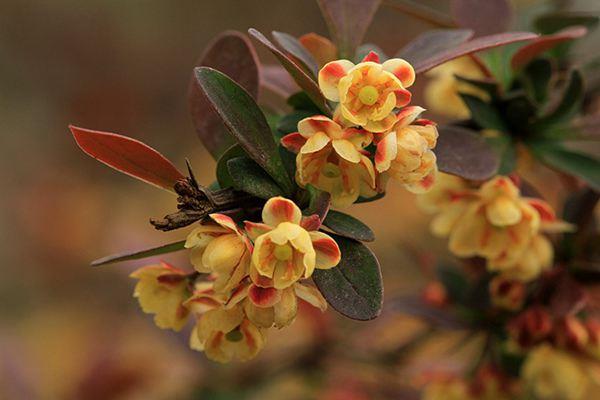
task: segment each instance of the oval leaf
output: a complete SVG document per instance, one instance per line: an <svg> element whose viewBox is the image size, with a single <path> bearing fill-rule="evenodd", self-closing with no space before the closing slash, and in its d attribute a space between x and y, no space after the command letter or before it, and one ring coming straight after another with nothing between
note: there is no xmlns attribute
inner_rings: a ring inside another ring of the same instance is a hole
<svg viewBox="0 0 600 400"><path fill-rule="evenodd" d="M500 162L498 156L484 139L474 131L464 128L453 126L441 126L439 129L439 136L435 151L437 159L437 164L440 171L473 180L484 180L489 178L495 174L498 169Z"/></svg>
<svg viewBox="0 0 600 400"><path fill-rule="evenodd" d="M171 243L148 249L131 251L121 253L104 257L96 260L91 263L92 266L99 266L118 262L141 259L183 250L185 245L185 240Z"/></svg>
<svg viewBox="0 0 600 400"><path fill-rule="evenodd" d="M242 88L223 73L207 67L200 67L195 69L195 74L200 86L216 111L220 116L231 133L237 140L246 153L264 169L288 195L293 192L294 187L287 173L278 151L277 145L264 115L252 97Z"/></svg>
<svg viewBox="0 0 600 400"><path fill-rule="evenodd" d="M316 82L293 61L276 47L261 33L255 29L251 28L248 32L262 44L269 49L295 81L307 94L322 112L327 115L331 115L331 111L324 96L321 92Z"/></svg>
<svg viewBox="0 0 600 400"><path fill-rule="evenodd" d="M600 191L600 162L597 158L593 158L585 154L569 150L561 146L555 144L551 145L547 144L539 144L534 146L534 153L546 163L551 166L557 169L577 177L584 180L593 190Z"/></svg>
<svg viewBox="0 0 600 400"><path fill-rule="evenodd" d="M513 15L512 7L509 0L451 0L451 12L458 25L462 27L472 29L477 36L489 35L506 31L509 27L511 23Z"/></svg>
<svg viewBox="0 0 600 400"><path fill-rule="evenodd" d="M435 55L413 64L416 73L420 73L425 72L437 66L453 59L480 51L512 43L534 39L538 37L536 34L527 32L510 32L480 37L440 52Z"/></svg>
<svg viewBox="0 0 600 400"><path fill-rule="evenodd" d="M275 40L284 50L296 60L296 63L300 65L307 73L312 75L312 77L316 77L320 68L313 57L308 51L300 42L298 39L289 34L283 32L273 31L272 34Z"/></svg>
<svg viewBox="0 0 600 400"><path fill-rule="evenodd" d="M569 82L562 95L562 99L558 104L548 115L544 116L534 123L533 129L534 129L543 134L547 131L547 128L557 124L565 123L572 119L581 109L584 93L584 89L583 79L580 72L574 69L571 73Z"/></svg>
<svg viewBox="0 0 600 400"><path fill-rule="evenodd" d="M332 235L340 248L342 256L340 264L328 270L316 269L313 274L313 279L317 287L331 306L341 314L352 319L364 321L374 319L380 314L383 302L383 285L379 262L371 250L359 242L336 235Z"/></svg>
<svg viewBox="0 0 600 400"><path fill-rule="evenodd" d="M507 130L506 124L499 112L493 105L484 101L480 98L469 94L460 94L460 96L469 110L472 118L481 128L490 129L506 132Z"/></svg>
<svg viewBox="0 0 600 400"><path fill-rule="evenodd" d="M329 29L331 36L338 47L339 53L341 58L353 59L356 47L361 43L368 28L382 0L318 0L319 6Z"/></svg>
<svg viewBox="0 0 600 400"><path fill-rule="evenodd" d="M523 67L533 60L537 56L553 48L561 43L579 38L585 36L587 33L587 28L580 26L567 28L554 34L543 36L520 48L513 56L511 60L511 67L516 70Z"/></svg>
<svg viewBox="0 0 600 400"><path fill-rule="evenodd" d="M330 210L322 224L332 231L341 236L352 239L369 242L374 241L375 237L373 231L364 223L352 216L338 211Z"/></svg>
<svg viewBox="0 0 600 400"><path fill-rule="evenodd" d="M270 199L271 197L284 196L283 191L273 180L260 166L250 159L246 157L237 157L227 161L227 169L233 181L233 187L237 190L243 191L254 196L264 199Z"/></svg>
<svg viewBox="0 0 600 400"><path fill-rule="evenodd" d="M257 99L259 86L259 62L254 48L248 38L240 32L234 31L226 31L217 36L209 45L195 66L207 66L223 72L247 91L253 98ZM235 143L235 139L230 135L219 116L212 108L208 100L198 85L195 75L192 74L188 89L188 104L193 124L198 136L212 156L216 159Z"/></svg>
<svg viewBox="0 0 600 400"><path fill-rule="evenodd" d="M440 30L433 30L425 32L418 36L410 42L397 53L397 57L405 59L414 65L432 57L445 50L456 46L469 40L473 35L473 31L466 29L444 29Z"/></svg>
<svg viewBox="0 0 600 400"><path fill-rule="evenodd" d="M123 173L155 186L172 191L175 183L179 180L185 178L170 161L154 149L139 141L128 137L112 133L90 130L70 125L69 128L79 147L87 154L99 161Z"/></svg>
<svg viewBox="0 0 600 400"><path fill-rule="evenodd" d="M235 144L224 152L222 156L218 160L216 168L216 176L219 188L223 189L234 186L234 182L233 179L229 173L227 165L228 161L234 158L245 156L248 156L239 144Z"/></svg>

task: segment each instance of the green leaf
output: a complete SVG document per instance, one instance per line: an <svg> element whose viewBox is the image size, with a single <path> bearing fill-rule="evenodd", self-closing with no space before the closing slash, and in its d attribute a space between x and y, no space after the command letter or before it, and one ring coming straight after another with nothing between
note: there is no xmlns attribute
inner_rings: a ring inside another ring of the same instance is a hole
<svg viewBox="0 0 600 400"><path fill-rule="evenodd" d="M247 36L237 31L225 31L210 42L196 66L204 66L213 68L222 72L243 87L254 98L258 98L259 84L259 72L260 64L253 45ZM197 135L214 159L218 159L224 152L235 143L235 139L229 134L220 117L212 108L208 100L198 85L193 73L188 88L188 104L191 116Z"/></svg>
<svg viewBox="0 0 600 400"><path fill-rule="evenodd" d="M171 243L148 249L141 250L129 251L104 257L96 260L91 263L92 266L99 266L125 261L141 259L183 250L185 244L185 240Z"/></svg>
<svg viewBox="0 0 600 400"><path fill-rule="evenodd" d="M513 96L504 103L504 116L509 128L508 128L510 132L519 132L523 130L523 128L531 124L531 122L536 116L537 109L530 99L526 95L524 92Z"/></svg>
<svg viewBox="0 0 600 400"><path fill-rule="evenodd" d="M451 174L460 176L467 179L478 180L488 179L496 173L499 165L499 159L496 153L483 137L475 131L466 128L454 126L440 126L438 141L434 151L437 158L437 164L440 171Z"/></svg>
<svg viewBox="0 0 600 400"><path fill-rule="evenodd" d="M309 196L309 205L303 213L308 216L317 214L322 221L329 211L331 200L331 195L328 193L315 188L310 184L306 186L306 190Z"/></svg>
<svg viewBox="0 0 600 400"><path fill-rule="evenodd" d="M595 190L600 190L600 160L591 157L587 155L569 150L557 144L539 143L533 143L532 147L536 156L549 165L555 168L584 180L588 184Z"/></svg>
<svg viewBox="0 0 600 400"><path fill-rule="evenodd" d="M547 115L541 118L531 128L543 134L550 126L561 124L569 121L580 111L583 101L584 90L583 79L580 72L576 70L573 70L570 77L569 83L563 93L562 98L558 106Z"/></svg>
<svg viewBox="0 0 600 400"><path fill-rule="evenodd" d="M507 132L507 127L498 110L491 104L484 101L478 97L472 95L461 93L460 95L471 114L471 118L483 129L494 129L503 132Z"/></svg>
<svg viewBox="0 0 600 400"><path fill-rule="evenodd" d="M355 202L355 204L363 203L367 203L378 200L386 196L386 192L382 192L375 195L376 196L368 197L364 197L360 196Z"/></svg>
<svg viewBox="0 0 600 400"><path fill-rule="evenodd" d="M326 270L316 269L313 274L313 279L317 287L331 306L341 314L355 320L371 320L379 316L383 302L383 283L379 263L372 251L359 242L336 235L332 235L340 248L342 256L340 264L334 268Z"/></svg>
<svg viewBox="0 0 600 400"><path fill-rule="evenodd" d="M294 62L285 54L276 47L260 32L253 28L248 30L249 34L259 41L263 45L273 54L302 90L304 90L318 108L326 115L331 115L331 111L327 102L316 82Z"/></svg>
<svg viewBox="0 0 600 400"><path fill-rule="evenodd" d="M231 159L243 156L247 156L246 152L242 149L240 145L236 144L225 151L219 159L217 163L216 170L216 177L220 188L223 189L234 186L234 182L228 170L227 163Z"/></svg>
<svg viewBox="0 0 600 400"><path fill-rule="evenodd" d="M301 91L294 94L290 96L287 100L287 104L295 110L310 111L314 114L320 113L319 109L305 92Z"/></svg>
<svg viewBox="0 0 600 400"><path fill-rule="evenodd" d="M317 63L313 57L304 46L300 43L298 39L284 32L273 31L272 34L275 40L286 52L294 58L297 62L306 72L314 77L318 75L319 68Z"/></svg>
<svg viewBox="0 0 600 400"><path fill-rule="evenodd" d="M332 231L341 236L352 239L369 242L374 241L375 237L373 231L364 223L352 216L338 211L330 210L322 224Z"/></svg>
<svg viewBox="0 0 600 400"><path fill-rule="evenodd" d="M506 135L500 135L502 136L486 138L486 140L495 150L498 155L500 162L498 169L497 174L502 175L507 175L511 173L515 170L517 161L517 155L515 146L510 136Z"/></svg>
<svg viewBox="0 0 600 400"><path fill-rule="evenodd" d="M451 47L457 46L469 40L473 35L473 31L469 29L442 29L427 31L421 34L404 46L396 55L396 57L403 58L412 64L416 64L435 56L439 53Z"/></svg>
<svg viewBox="0 0 600 400"><path fill-rule="evenodd" d="M562 12L553 12L541 16L535 20L534 25L537 30L545 34L552 34L565 28L573 26L583 26L591 30L596 28L598 25L599 17L590 13Z"/></svg>
<svg viewBox="0 0 600 400"><path fill-rule="evenodd" d="M278 151L277 145L264 115L252 97L241 87L221 72L205 67L195 68L195 73L199 84L214 108L220 116L227 127L247 154L267 172L289 196L294 190L294 186L286 171Z"/></svg>
<svg viewBox="0 0 600 400"><path fill-rule="evenodd" d="M264 199L270 199L271 197L284 196L284 192L275 182L257 163L246 157L236 157L227 161L227 169L233 181L233 187L237 190L243 191L254 196Z"/></svg>
<svg viewBox="0 0 600 400"><path fill-rule="evenodd" d="M461 303L465 301L469 292L469 283L465 276L456 268L448 266L439 265L436 272L439 279L443 285L445 287L450 298L454 302Z"/></svg>
<svg viewBox="0 0 600 400"><path fill-rule="evenodd" d="M551 78L552 78L553 66L551 60L544 58L538 58L529 63L522 72L521 80L525 89L530 97L538 104L542 104L546 102L548 95L548 90Z"/></svg>

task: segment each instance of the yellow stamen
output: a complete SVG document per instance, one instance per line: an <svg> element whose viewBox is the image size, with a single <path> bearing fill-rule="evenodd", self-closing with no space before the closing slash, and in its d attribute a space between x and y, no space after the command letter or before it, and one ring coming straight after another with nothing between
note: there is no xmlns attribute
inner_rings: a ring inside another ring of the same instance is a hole
<svg viewBox="0 0 600 400"><path fill-rule="evenodd" d="M341 172L338 166L334 164L330 163L327 163L323 168L322 173L328 178L336 178L340 176Z"/></svg>
<svg viewBox="0 0 600 400"><path fill-rule="evenodd" d="M289 260L292 256L293 251L290 245L289 244L286 244L282 245L278 245L275 247L274 254L276 259L280 261L285 261Z"/></svg>
<svg viewBox="0 0 600 400"><path fill-rule="evenodd" d="M378 99L379 95L379 92L374 86L368 85L361 88L358 96L360 101L364 104L370 106L376 103Z"/></svg>

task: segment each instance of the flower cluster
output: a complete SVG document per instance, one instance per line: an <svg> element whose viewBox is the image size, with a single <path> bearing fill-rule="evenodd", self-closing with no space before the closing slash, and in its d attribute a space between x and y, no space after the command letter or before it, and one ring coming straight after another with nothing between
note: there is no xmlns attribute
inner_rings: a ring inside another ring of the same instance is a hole
<svg viewBox="0 0 600 400"><path fill-rule="evenodd" d="M346 60L331 61L324 65L318 76L319 87L327 99L338 104L332 119L326 116L319 115L300 120L297 131L282 137L282 145L297 155L297 166L296 181L303 187L309 184L332 195L332 205L342 208L353 203L360 197L373 197L379 192L383 192L388 178L395 179L412 192L420 193L428 190L434 182L437 170L435 153L431 150L435 147L438 134L435 124L428 120L418 118L424 109L417 106L408 106L412 95L407 89L415 82L415 71L409 63L401 59L390 59L381 64L377 53L371 52L358 65Z"/></svg>
<svg viewBox="0 0 600 400"><path fill-rule="evenodd" d="M262 212L262 222L246 221L242 230L231 217L220 214L211 214L209 222L204 222L190 233L184 246L190 250L190 260L197 272L189 274L166 264L143 267L130 275L138 280L135 291L144 312L155 314L155 323L162 328L181 330L192 315L197 321L191 335L190 347L203 352L210 358L224 363L233 359L248 360L255 356L264 346L266 329L273 327L281 328L289 325L296 317L299 298L322 310L326 309L326 303L319 290L301 281L310 277L315 269L331 269L340 262L341 254L337 243L328 235L318 231L320 220L317 216L303 217L299 208L290 200L278 197L267 200ZM208 279L195 281L200 274L207 274Z"/></svg>
<svg viewBox="0 0 600 400"><path fill-rule="evenodd" d="M509 177L498 176L484 183L478 188L474 188L463 178L441 174L438 184L428 193L417 199L422 209L435 215L431 225L432 232L437 236L449 238L449 248L452 253L460 257L481 257L485 259L489 271L499 273L499 279L492 285L498 292L515 294L519 286L506 285L506 281L511 282L529 282L536 278L551 265L553 258L553 249L550 242L542 233L570 230L569 225L557 219L550 205L539 199L521 196L519 188Z"/></svg>

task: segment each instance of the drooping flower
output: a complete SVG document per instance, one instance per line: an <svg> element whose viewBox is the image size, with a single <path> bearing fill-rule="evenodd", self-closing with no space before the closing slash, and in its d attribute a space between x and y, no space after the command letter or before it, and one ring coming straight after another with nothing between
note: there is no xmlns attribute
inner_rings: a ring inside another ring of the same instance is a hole
<svg viewBox="0 0 600 400"><path fill-rule="evenodd" d="M459 93L464 93L473 95L485 99L489 96L483 91L467 83L462 82L456 79L455 75L476 80L486 78L481 69L470 57L466 56L445 63L427 72L427 76L430 78L424 89L424 96L425 102L432 112L445 116L457 119L466 119L470 117L470 112L460 97Z"/></svg>
<svg viewBox="0 0 600 400"><path fill-rule="evenodd" d="M328 269L336 266L341 258L340 250L336 242L329 235L315 230L319 228L312 225L313 219L303 219L300 209L290 200L280 197L268 199L262 211L262 223L246 222L246 231L255 244L252 256L252 269L250 276L257 285L265 287L273 287L277 289L284 289L291 286L300 279L310 277L315 268Z"/></svg>
<svg viewBox="0 0 600 400"><path fill-rule="evenodd" d="M556 349L547 344L542 344L531 351L528 355L522 369L522 377L528 391L538 399L543 400L583 400L589 384L589 377L585 370L584 364L573 355L567 352Z"/></svg>
<svg viewBox="0 0 600 400"><path fill-rule="evenodd" d="M327 308L327 304L324 298L315 287L298 282L284 289L276 289L273 287L262 287L252 283L244 283L237 288L227 304L227 308L240 303L243 307L246 315L250 321L259 327L264 328L269 328L273 326L280 328L290 325L294 320L297 314L298 308L298 297L323 311Z"/></svg>
<svg viewBox="0 0 600 400"><path fill-rule="evenodd" d="M265 345L265 332L250 321L246 316L242 307L238 305L231 308L218 308L207 311L199 316L197 323L191 334L190 345L193 349L204 352L209 359L222 363L226 363L235 360L246 361L256 356Z"/></svg>
<svg viewBox="0 0 600 400"><path fill-rule="evenodd" d="M416 193L424 193L433 187L437 171L436 157L432 150L436 144L438 133L435 124L427 120L417 120L418 116L425 110L418 106L410 106L402 109L396 117L396 121L389 131L381 133L376 136L377 146L375 161L377 171L381 173L387 172L391 178L403 184L410 191Z"/></svg>
<svg viewBox="0 0 600 400"><path fill-rule="evenodd" d="M210 218L215 222L204 223L189 234L185 244L186 248L191 249L190 260L197 271L203 273L214 273L216 278L214 285L215 291L226 292L232 290L247 275L251 256L252 246L249 240L230 217L220 214L211 214Z"/></svg>
<svg viewBox="0 0 600 400"><path fill-rule="evenodd" d="M315 116L301 120L298 124L298 132L289 134L282 138L282 145L291 151L297 153L296 163L297 171L296 179L299 185L303 186L310 184L317 188L330 193L332 197L332 204L337 207L343 207L352 204L362 195L368 197L375 195L375 173L371 160L363 154L363 149L372 142L372 134L361 129L351 128L343 128L336 122L324 116Z"/></svg>
<svg viewBox="0 0 600 400"><path fill-rule="evenodd" d="M353 124L358 125L371 132L383 132L389 129L395 122L394 108L407 106L411 99L411 93L406 89L414 83L415 77L415 72L412 66L406 61L402 59L390 59L381 64L376 53L371 52L363 61L356 65L349 60L338 60L327 63L320 71L318 76L319 86L325 97L329 100L339 103L342 116Z"/></svg>
<svg viewBox="0 0 600 400"><path fill-rule="evenodd" d="M188 319L189 313L187 309L183 304L189 295L188 282L185 271L181 270L164 262L158 265L152 265L143 267L133 272L130 276L138 280L134 290L134 297L138 298L139 303L142 309L145 313L154 314L154 322L159 328L179 331L184 327Z"/></svg>

